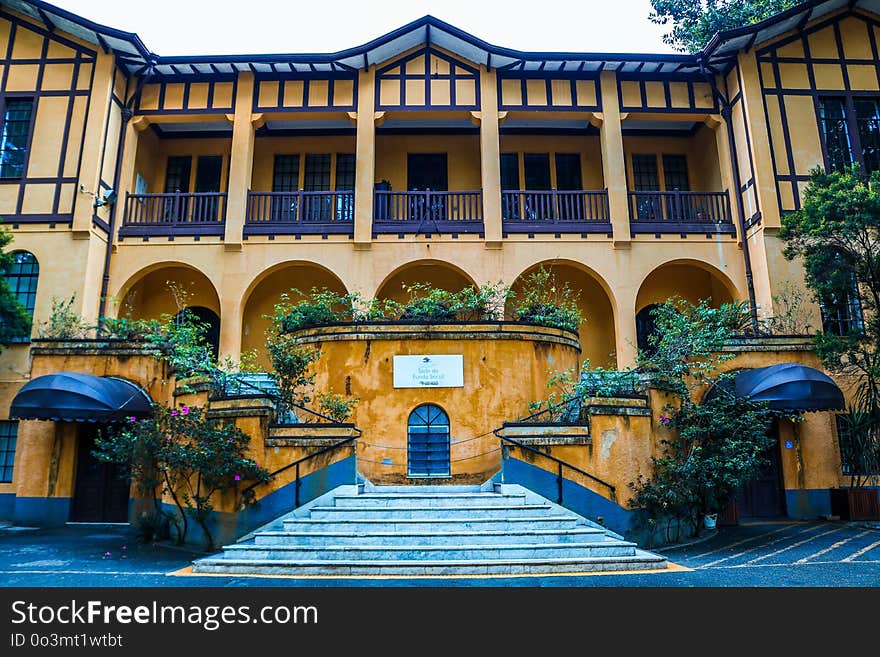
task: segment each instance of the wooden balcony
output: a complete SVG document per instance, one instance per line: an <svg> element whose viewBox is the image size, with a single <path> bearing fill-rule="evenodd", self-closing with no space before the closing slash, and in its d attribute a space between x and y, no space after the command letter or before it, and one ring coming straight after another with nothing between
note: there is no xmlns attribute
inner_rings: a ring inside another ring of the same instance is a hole
<svg viewBox="0 0 880 657"><path fill-rule="evenodd" d="M352 234L354 229L354 191L298 191L296 192L249 192L244 229L244 236L255 235Z"/></svg>
<svg viewBox="0 0 880 657"><path fill-rule="evenodd" d="M380 234L483 233L482 191L392 191L376 190L374 200L373 233Z"/></svg>
<svg viewBox="0 0 880 657"><path fill-rule="evenodd" d="M551 191L502 191L502 216L504 233L611 233L611 227L607 191L580 190L572 191L549 190Z"/></svg>
<svg viewBox="0 0 880 657"><path fill-rule="evenodd" d="M733 223L728 192L693 192L629 191L630 230L632 234L660 234L667 233L682 234L693 233L716 234L735 234L735 228Z"/></svg>
<svg viewBox="0 0 880 657"><path fill-rule="evenodd" d="M158 194L126 194L123 222L119 232L120 237L143 236L184 236L223 235L226 211L227 194L222 192L188 193L177 192Z"/></svg>

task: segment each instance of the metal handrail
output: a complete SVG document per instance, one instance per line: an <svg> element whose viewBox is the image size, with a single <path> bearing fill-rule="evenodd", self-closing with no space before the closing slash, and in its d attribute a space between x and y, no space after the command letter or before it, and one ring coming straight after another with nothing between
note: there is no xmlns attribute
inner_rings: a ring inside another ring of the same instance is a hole
<svg viewBox="0 0 880 657"><path fill-rule="evenodd" d="M301 475L301 464L319 456L335 450L360 438L362 434L361 430L355 427L354 430L356 434L303 457L280 468L270 473L269 476L270 480L274 478L279 474L295 467L294 508L300 507ZM268 483L268 480L264 482L258 482L247 487L241 492L246 493L263 484Z"/></svg>
<svg viewBox="0 0 880 657"><path fill-rule="evenodd" d="M616 487L613 485L563 460L541 451L531 446L501 435L502 427L492 431L501 441L509 443L524 450L537 454L556 463L557 467L556 479L557 483L557 503L563 505L563 468L567 468L584 476L600 485L605 486L610 492L612 501L616 501Z"/></svg>

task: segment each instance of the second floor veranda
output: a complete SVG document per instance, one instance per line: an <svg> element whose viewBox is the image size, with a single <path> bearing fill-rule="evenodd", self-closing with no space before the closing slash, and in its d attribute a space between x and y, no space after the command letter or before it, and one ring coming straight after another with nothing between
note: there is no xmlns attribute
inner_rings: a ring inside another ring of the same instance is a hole
<svg viewBox="0 0 880 657"><path fill-rule="evenodd" d="M369 237L444 234L485 236L487 221L499 216L502 237L521 235L609 235L615 221L626 220L632 235L675 233L735 234L731 204L713 129L699 122L632 121L623 132L622 153L603 153L599 132L584 121L571 121L570 127L525 116L511 118L502 126L496 149L485 149L479 129L461 117L420 120L394 119L377 128L370 162L359 154L357 132L341 119L321 120L321 128L278 121L257 132L249 164L251 175L247 190L230 185L233 147L231 131L150 129L140 135L131 192L125 195L120 237L227 235L227 223L240 224L242 237L289 235L354 235L357 221L369 224ZM625 166L622 175L607 175L609 156L619 157ZM361 183L371 169L371 187ZM485 160L487 151L494 156L492 163Z"/></svg>

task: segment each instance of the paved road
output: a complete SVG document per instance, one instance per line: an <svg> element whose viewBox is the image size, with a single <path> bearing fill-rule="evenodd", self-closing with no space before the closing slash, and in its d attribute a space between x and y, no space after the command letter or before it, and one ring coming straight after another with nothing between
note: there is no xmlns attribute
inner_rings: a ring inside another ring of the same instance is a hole
<svg viewBox="0 0 880 657"><path fill-rule="evenodd" d="M0 528L0 586L284 586L317 587L354 585L363 586L640 586L711 587L800 586L880 586L880 531L841 523L778 521L724 528L712 540L666 553L671 562L684 568L662 573L613 575L500 578L481 577L402 579L313 578L309 579L184 576L168 575L185 567L200 554L186 550L137 544L128 526L82 526L26 531Z"/></svg>

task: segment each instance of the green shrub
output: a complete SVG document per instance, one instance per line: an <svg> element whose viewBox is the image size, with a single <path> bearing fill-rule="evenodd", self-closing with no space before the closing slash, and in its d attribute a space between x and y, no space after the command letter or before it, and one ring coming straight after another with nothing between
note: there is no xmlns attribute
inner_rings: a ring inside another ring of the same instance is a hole
<svg viewBox="0 0 880 657"><path fill-rule="evenodd" d="M571 288L568 282L560 283L552 271L542 266L537 270L526 277L521 292L513 297L513 320L577 332L579 327L585 320L577 304L580 294Z"/></svg>

